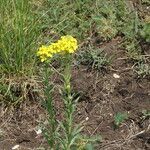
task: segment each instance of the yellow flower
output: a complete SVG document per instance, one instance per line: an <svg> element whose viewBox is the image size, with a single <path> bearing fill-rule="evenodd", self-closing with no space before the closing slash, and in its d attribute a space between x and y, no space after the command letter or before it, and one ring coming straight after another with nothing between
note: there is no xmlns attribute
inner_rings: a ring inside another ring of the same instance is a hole
<svg viewBox="0 0 150 150"><path fill-rule="evenodd" d="M44 45L40 47L37 53L37 56L39 56L42 62L47 60L49 58L53 57L54 54L61 53L61 54L68 53L74 53L78 47L77 44L77 40L71 36L69 35L65 36L62 36L61 39L54 43L50 43L52 44L48 46L44 46Z"/></svg>
<svg viewBox="0 0 150 150"><path fill-rule="evenodd" d="M77 44L77 40L71 36L69 35L65 36L62 36L60 41L57 42L61 45L60 46L61 51L64 51L70 53L74 53L77 48L78 48Z"/></svg>
<svg viewBox="0 0 150 150"><path fill-rule="evenodd" d="M39 49L37 53L37 56L39 56L41 60L42 63L43 61L47 60L48 57L52 57L52 53L51 53L49 48L47 47L49 46L46 46L42 45Z"/></svg>
<svg viewBox="0 0 150 150"><path fill-rule="evenodd" d="M54 54L59 53L59 49L60 49L58 44L56 43L51 43L53 44L49 45L49 47L48 47L50 52Z"/></svg>

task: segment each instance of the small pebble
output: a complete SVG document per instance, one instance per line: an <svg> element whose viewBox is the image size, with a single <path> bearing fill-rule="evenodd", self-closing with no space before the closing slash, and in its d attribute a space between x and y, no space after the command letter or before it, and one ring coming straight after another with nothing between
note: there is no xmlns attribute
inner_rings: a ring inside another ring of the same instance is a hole
<svg viewBox="0 0 150 150"><path fill-rule="evenodd" d="M85 120L88 121L89 120L89 116L88 118L87 116Z"/></svg>
<svg viewBox="0 0 150 150"><path fill-rule="evenodd" d="M114 115L110 113L109 115L112 116Z"/></svg>
<svg viewBox="0 0 150 150"><path fill-rule="evenodd" d="M16 146L12 147L12 150L18 149L19 147L19 145L14 145Z"/></svg>
<svg viewBox="0 0 150 150"><path fill-rule="evenodd" d="M113 77L117 79L121 77L120 76L114 73L113 76Z"/></svg>
<svg viewBox="0 0 150 150"><path fill-rule="evenodd" d="M36 132L37 135L41 134L42 132L41 128L40 130L39 128Z"/></svg>

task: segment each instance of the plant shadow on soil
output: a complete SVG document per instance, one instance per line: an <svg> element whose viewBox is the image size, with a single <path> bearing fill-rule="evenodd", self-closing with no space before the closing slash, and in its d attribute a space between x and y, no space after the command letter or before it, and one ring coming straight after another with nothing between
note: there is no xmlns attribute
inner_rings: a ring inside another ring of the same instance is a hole
<svg viewBox="0 0 150 150"><path fill-rule="evenodd" d="M107 73L90 69L86 66L82 65L74 67L72 71L72 87L75 92L79 93L80 99L78 103L75 118L77 124L81 121L86 120L86 124L83 133L90 136L95 135L102 135L102 141L97 145L95 149L108 150L117 150L121 149L126 150L128 149L133 150L146 150L150 149L150 122L149 118L142 119L142 111L150 109L150 78L139 79L132 69L132 63L126 59L125 51L118 47L121 41L121 37L116 37L114 40L97 47L103 48L105 52L109 55L114 55L115 57L111 65L112 66L108 68ZM21 150L36 149L42 148L48 149L48 146L42 135L36 135L35 129L41 122L44 123L45 122L46 114L45 109L42 107L40 102L31 100L33 101L27 101L23 103L11 113L6 114L1 106L1 116L0 120L1 124L0 135L0 150L7 150L11 149L15 145L19 145ZM121 124L118 128L114 129L114 115L118 112L126 112L128 115L128 119ZM61 100L60 102L60 97L56 94L54 94L55 105L56 107L58 119L64 119L62 114L63 108ZM57 78L54 79L54 83L61 84ZM114 78L113 73L115 73L121 77L118 78Z"/></svg>

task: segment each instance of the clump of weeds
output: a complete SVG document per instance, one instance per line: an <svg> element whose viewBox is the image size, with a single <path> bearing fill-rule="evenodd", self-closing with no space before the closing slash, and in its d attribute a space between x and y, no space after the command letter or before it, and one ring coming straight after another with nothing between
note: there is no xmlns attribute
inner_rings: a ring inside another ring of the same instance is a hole
<svg viewBox="0 0 150 150"><path fill-rule="evenodd" d="M111 63L111 59L113 59L107 56L107 55L102 49L93 47L94 46L90 46L85 49L81 49L83 50L77 54L77 63L80 64L88 66L90 68L98 70L102 70L107 68Z"/></svg>

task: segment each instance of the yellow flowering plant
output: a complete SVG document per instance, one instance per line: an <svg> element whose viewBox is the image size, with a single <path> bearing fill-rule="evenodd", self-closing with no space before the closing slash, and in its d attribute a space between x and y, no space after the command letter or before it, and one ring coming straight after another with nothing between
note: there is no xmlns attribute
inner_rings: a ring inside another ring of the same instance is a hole
<svg viewBox="0 0 150 150"><path fill-rule="evenodd" d="M46 64L45 71L44 81L45 89L46 107L49 115L49 119L48 117L50 127L48 129L44 129L43 132L50 146L50 150L64 150L81 149L81 144L78 142L84 139L86 139L80 136L80 134L83 128L83 122L78 125L74 127L74 117L73 117L78 99L74 99L74 95L72 94L71 83L70 84L71 76L71 70L72 54L76 51L78 47L76 39L69 35L65 36L63 36L56 42L46 46L42 45L37 52L37 56L39 56L41 61L42 62L46 62L43 64ZM61 66L63 66L63 73L59 73L61 76L63 82L63 86L59 89L64 106L64 121L59 122L56 118L56 114L55 114L52 95L53 87L49 82L49 77L52 73L52 71L57 71L53 68L49 68L48 64L50 63L49 60L56 55L57 55L61 57ZM87 146L89 146L88 140L87 139L85 143L83 147L82 143L82 146L84 150L86 145ZM91 144L90 147L91 149ZM85 148L88 149L87 147Z"/></svg>

